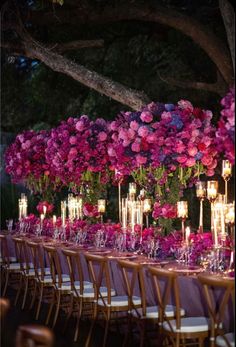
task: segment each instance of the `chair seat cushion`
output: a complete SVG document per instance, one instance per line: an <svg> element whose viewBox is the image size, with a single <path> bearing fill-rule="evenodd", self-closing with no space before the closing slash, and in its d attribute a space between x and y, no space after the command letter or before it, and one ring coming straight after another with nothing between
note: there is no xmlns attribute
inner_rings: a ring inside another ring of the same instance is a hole
<svg viewBox="0 0 236 347"><path fill-rule="evenodd" d="M227 340L231 347L234 347L235 345L235 338L234 333L228 333L224 335L223 335ZM228 346L225 340L222 336L217 336L216 339L216 345L222 347L226 347Z"/></svg>
<svg viewBox="0 0 236 347"><path fill-rule="evenodd" d="M150 306L146 308L146 314L144 317L142 310L142 308L140 308L136 310L132 310L132 315L137 318L141 318L143 319L147 318L154 319L159 317L158 308L158 306ZM171 305L166 305L165 312L166 317L170 318L175 316L175 312L176 310L175 306ZM185 315L185 310L181 308L180 314L183 316Z"/></svg>
<svg viewBox="0 0 236 347"><path fill-rule="evenodd" d="M84 289L86 289L93 288L93 284L92 283L88 281L84 281L83 283ZM80 282L78 281L76 281L74 282L75 288L79 290L80 288Z"/></svg>
<svg viewBox="0 0 236 347"><path fill-rule="evenodd" d="M33 269L29 269L28 275L31 276L35 276L35 270ZM50 275L50 268L45 268L44 271L45 275ZM38 274L41 275L41 269L38 269Z"/></svg>
<svg viewBox="0 0 236 347"><path fill-rule="evenodd" d="M100 299L98 301L98 305L103 306L119 307L120 306L128 306L129 302L128 300L128 296L115 296L111 298L111 302L108 306L108 302L107 298L104 299L104 303L102 299ZM141 298L136 296L133 296L132 300L134 305L141 305Z"/></svg>
<svg viewBox="0 0 236 347"><path fill-rule="evenodd" d="M181 318L181 327L179 330L179 332L183 333L206 332L209 330L210 324L210 320L205 317L184 317L186 318ZM163 329L167 331L171 331L178 332L178 328L177 330L176 327L176 320L169 320L168 322L164 322L163 325ZM171 327L169 325L170 323Z"/></svg>
<svg viewBox="0 0 236 347"><path fill-rule="evenodd" d="M94 298L94 288L92 287L90 288L85 288L83 294L81 296L85 298ZM104 297L106 297L108 295L107 290L107 288L105 287L101 287L100 290L101 295ZM111 295L113 296L117 295L116 294L114 289L111 289Z"/></svg>
<svg viewBox="0 0 236 347"><path fill-rule="evenodd" d="M53 281L52 276L49 274L50 275L45 275L44 278L43 282L46 283L52 283ZM70 278L69 275L65 274L62 274L62 280L63 284L65 282L70 282ZM58 282L58 277L56 274L56 282ZM50 274L50 270L48 267L48 270Z"/></svg>
<svg viewBox="0 0 236 347"><path fill-rule="evenodd" d="M21 267L20 263L16 262L18 263L13 263L9 264L9 269L12 270L20 270L21 268Z"/></svg>

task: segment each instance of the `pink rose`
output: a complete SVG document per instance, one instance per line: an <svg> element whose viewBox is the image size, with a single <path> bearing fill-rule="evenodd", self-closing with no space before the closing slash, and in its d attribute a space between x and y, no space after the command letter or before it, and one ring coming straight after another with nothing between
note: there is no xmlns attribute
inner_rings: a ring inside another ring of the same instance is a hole
<svg viewBox="0 0 236 347"><path fill-rule="evenodd" d="M100 132L98 135L99 142L100 140L101 142L106 140L107 138L107 134L104 132Z"/></svg>
<svg viewBox="0 0 236 347"><path fill-rule="evenodd" d="M136 157L136 161L138 165L142 165L146 163L147 162L147 158L142 156L138 154Z"/></svg>
<svg viewBox="0 0 236 347"><path fill-rule="evenodd" d="M146 126L141 126L143 127L140 127L138 131L138 135L141 137L147 137L149 133L149 131Z"/></svg>
<svg viewBox="0 0 236 347"><path fill-rule="evenodd" d="M139 124L135 121L131 121L130 124L130 128L135 131L137 131L139 127Z"/></svg>
<svg viewBox="0 0 236 347"><path fill-rule="evenodd" d="M76 130L81 131L83 131L84 127L84 125L83 121L78 121L76 124Z"/></svg>
<svg viewBox="0 0 236 347"><path fill-rule="evenodd" d="M187 167L191 167L195 165L196 164L196 160L194 158L190 158L186 160L188 161L185 162L185 164Z"/></svg>
<svg viewBox="0 0 236 347"><path fill-rule="evenodd" d="M145 111L141 113L140 117L142 121L148 123L152 122L153 118L153 116L150 112L146 111Z"/></svg>
<svg viewBox="0 0 236 347"><path fill-rule="evenodd" d="M70 144L74 145L75 144L77 143L77 139L76 136L71 136L69 140Z"/></svg>
<svg viewBox="0 0 236 347"><path fill-rule="evenodd" d="M188 154L193 157L197 154L198 150L197 147L193 146L195 147L189 147L188 150Z"/></svg>
<svg viewBox="0 0 236 347"><path fill-rule="evenodd" d="M134 142L131 147L132 151L136 152L140 152L140 148L141 150L140 145L140 144L136 142Z"/></svg>

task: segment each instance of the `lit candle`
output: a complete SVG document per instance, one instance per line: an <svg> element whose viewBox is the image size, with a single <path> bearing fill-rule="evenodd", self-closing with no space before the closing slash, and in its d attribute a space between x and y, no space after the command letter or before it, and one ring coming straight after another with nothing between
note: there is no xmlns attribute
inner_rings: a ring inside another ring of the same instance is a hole
<svg viewBox="0 0 236 347"><path fill-rule="evenodd" d="M43 222L45 217L44 214L40 214L40 221L41 229L43 226Z"/></svg>
<svg viewBox="0 0 236 347"><path fill-rule="evenodd" d="M185 239L187 246L189 244L189 240L190 234L191 230L190 232L190 227L186 227L185 234Z"/></svg>
<svg viewBox="0 0 236 347"><path fill-rule="evenodd" d="M206 196L206 182L201 181L197 181L195 187L196 185L196 196L200 199L204 199Z"/></svg>
<svg viewBox="0 0 236 347"><path fill-rule="evenodd" d="M46 216L47 208L44 204L43 208L43 212L44 216Z"/></svg>
<svg viewBox="0 0 236 347"><path fill-rule="evenodd" d="M226 205L226 206L225 223L228 224L234 224L235 222L235 210L234 203L233 203Z"/></svg>
<svg viewBox="0 0 236 347"><path fill-rule="evenodd" d="M218 182L216 181L208 181L207 184L207 197L209 200L211 202L215 200L217 196L218 190Z"/></svg>
<svg viewBox="0 0 236 347"><path fill-rule="evenodd" d="M230 162L228 161L230 160L223 160L222 163L222 176L224 179L228 179L231 176L232 172L232 167Z"/></svg>
<svg viewBox="0 0 236 347"><path fill-rule="evenodd" d="M61 204L61 213L62 225L64 228L65 224L66 212L66 201L62 201Z"/></svg>
<svg viewBox="0 0 236 347"><path fill-rule="evenodd" d="M52 222L53 220L53 226L55 226L57 219L56 215L53 215Z"/></svg>
<svg viewBox="0 0 236 347"><path fill-rule="evenodd" d="M144 199L143 208L143 212L145 213L149 213L151 210L151 199Z"/></svg>
<svg viewBox="0 0 236 347"><path fill-rule="evenodd" d="M184 219L188 217L188 202L186 201L178 201L177 204L177 217L180 218Z"/></svg>
<svg viewBox="0 0 236 347"><path fill-rule="evenodd" d="M133 183L129 183L129 194L131 195L135 195L136 193L136 183L132 182Z"/></svg>
<svg viewBox="0 0 236 347"><path fill-rule="evenodd" d="M99 199L98 202L98 212L102 214L103 213L105 213L106 205L106 200L104 199Z"/></svg>

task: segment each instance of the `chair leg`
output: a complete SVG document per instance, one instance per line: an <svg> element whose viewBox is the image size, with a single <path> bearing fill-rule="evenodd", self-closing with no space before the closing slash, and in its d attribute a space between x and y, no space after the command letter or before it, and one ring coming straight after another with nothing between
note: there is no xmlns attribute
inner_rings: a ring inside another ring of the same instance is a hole
<svg viewBox="0 0 236 347"><path fill-rule="evenodd" d="M86 341L85 347L89 347L93 331L95 323L97 319L97 305L98 304L94 303L94 312L92 320L90 327L89 333Z"/></svg>
<svg viewBox="0 0 236 347"><path fill-rule="evenodd" d="M26 283L24 293L23 301L22 304L22 308L21 306L22 310L23 310L25 306L27 292L28 292L29 283L29 279L30 278L26 277Z"/></svg>
<svg viewBox="0 0 236 347"><path fill-rule="evenodd" d="M57 298L57 303L56 310L52 326L52 328L54 328L58 317L60 305L61 303L61 293L59 290L58 294L59 294Z"/></svg>
<svg viewBox="0 0 236 347"><path fill-rule="evenodd" d="M110 308L107 313L106 322L104 335L103 342L103 347L105 347L106 346L108 331L110 320L111 313Z"/></svg>
<svg viewBox="0 0 236 347"><path fill-rule="evenodd" d="M2 296L4 297L6 294L7 289L9 280L9 273L10 272L6 271L5 286L4 287Z"/></svg>
<svg viewBox="0 0 236 347"><path fill-rule="evenodd" d="M53 307L55 303L55 294L53 289L53 295L52 300L50 304L49 310L47 316L45 324L48 325L50 320L51 315Z"/></svg>
<svg viewBox="0 0 236 347"><path fill-rule="evenodd" d="M21 273L20 277L20 281L16 296L14 303L14 306L16 306L18 301L22 286L22 280L23 278Z"/></svg>
<svg viewBox="0 0 236 347"><path fill-rule="evenodd" d="M39 299L37 308L36 315L35 319L38 320L41 306L43 294L43 289L44 289L42 285L40 287Z"/></svg>
<svg viewBox="0 0 236 347"><path fill-rule="evenodd" d="M80 319L81 319L83 308L83 300L80 300L79 307L79 311L77 317L76 327L74 337L74 342L76 342L78 338L79 332Z"/></svg>
<svg viewBox="0 0 236 347"><path fill-rule="evenodd" d="M72 314L73 310L73 294L71 294L70 299L70 305L69 309L65 322L63 329L63 333L65 332L68 322Z"/></svg>
<svg viewBox="0 0 236 347"><path fill-rule="evenodd" d="M34 290L32 296L32 298L29 309L31 310L33 306L35 301L36 295L37 286L35 280L34 283Z"/></svg>
<svg viewBox="0 0 236 347"><path fill-rule="evenodd" d="M140 342L140 347L143 347L144 346L145 338L146 326L145 322L146 324L145 320L141 320L140 324L141 326Z"/></svg>
<svg viewBox="0 0 236 347"><path fill-rule="evenodd" d="M123 346L123 347L128 346L129 346L129 342L131 329L131 320L132 318L130 314L128 314L127 321L127 328L124 339Z"/></svg>

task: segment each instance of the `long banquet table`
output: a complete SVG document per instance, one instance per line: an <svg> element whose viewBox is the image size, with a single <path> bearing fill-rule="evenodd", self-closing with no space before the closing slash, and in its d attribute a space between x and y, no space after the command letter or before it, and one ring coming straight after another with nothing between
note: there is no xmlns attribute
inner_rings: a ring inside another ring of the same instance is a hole
<svg viewBox="0 0 236 347"><path fill-rule="evenodd" d="M69 271L65 257L62 252L62 249L66 247L71 249L78 250L82 256L81 258L84 275L84 280L90 280L86 262L84 255L85 252L94 252L108 257L110 261L112 285L118 295L125 295L125 290L123 283L122 274L118 264L117 259L125 258L140 263L144 266L144 270L147 304L155 304L151 280L149 273L147 270L147 266L159 266L169 269L173 269L179 272L179 283L181 306L185 311L187 316L208 316L207 308L203 294L202 288L197 278L197 273L203 269L193 267L187 268L181 267L174 261L159 262L152 260L150 260L144 255L131 254L127 252L121 254L114 250L110 249L96 249L93 247L84 247L78 246L71 242L56 241L49 238L42 237L37 239L42 245L46 243L51 243L57 247L61 262L62 272L68 275ZM233 305L228 304L226 316L224 318L224 323L226 331L233 331L234 327L234 320ZM14 243L12 239L12 235L8 234L7 238L10 256L15 256L15 250ZM30 238L35 240L35 236L31 235L25 235L26 238ZM223 293L220 291L215 291L213 294L217 296ZM138 285L135 294L138 295Z"/></svg>

